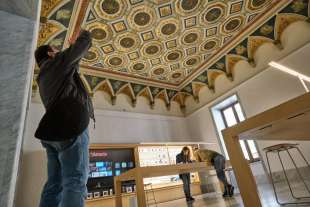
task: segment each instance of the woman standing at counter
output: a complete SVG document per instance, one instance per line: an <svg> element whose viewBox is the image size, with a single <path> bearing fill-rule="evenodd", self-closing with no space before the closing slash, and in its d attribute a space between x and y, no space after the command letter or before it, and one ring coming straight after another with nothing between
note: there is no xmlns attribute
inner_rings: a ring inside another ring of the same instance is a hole
<svg viewBox="0 0 310 207"><path fill-rule="evenodd" d="M180 174L179 176L183 183L183 188L186 198L186 202L193 201L196 200L191 196L190 187L190 173L186 173L184 174ZM179 163L185 164L187 163L191 163L193 162L190 158L190 149L187 147L183 147L182 151L176 157L176 161L177 165Z"/></svg>

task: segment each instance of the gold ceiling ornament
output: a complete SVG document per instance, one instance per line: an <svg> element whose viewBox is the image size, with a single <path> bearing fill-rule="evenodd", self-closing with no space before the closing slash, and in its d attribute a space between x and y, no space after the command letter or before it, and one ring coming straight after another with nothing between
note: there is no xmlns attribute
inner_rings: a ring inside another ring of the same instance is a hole
<svg viewBox="0 0 310 207"><path fill-rule="evenodd" d="M161 55L163 51L163 47L162 44L158 41L152 41L147 43L142 46L141 52L143 55L144 56L148 58L152 58L160 56L160 53Z"/></svg>
<svg viewBox="0 0 310 207"><path fill-rule="evenodd" d="M42 0L41 9L41 17L47 17L45 18L49 17L50 13L57 7L58 7L59 4L63 3L63 0Z"/></svg>
<svg viewBox="0 0 310 207"><path fill-rule="evenodd" d="M130 71L134 73L143 73L149 70L150 66L148 62L149 61L138 60L140 61L136 61L132 62L131 63L129 67Z"/></svg>
<svg viewBox="0 0 310 207"><path fill-rule="evenodd" d="M48 40L52 37L58 34L62 31L63 31L63 26L53 21L49 21L45 23L41 23L40 26L38 40L38 46L40 46L47 43Z"/></svg>
<svg viewBox="0 0 310 207"><path fill-rule="evenodd" d="M203 37L203 33L200 28L193 28L195 29L191 29L183 33L182 38L181 36L181 41L182 45L195 45L200 42L202 41Z"/></svg>
<svg viewBox="0 0 310 207"><path fill-rule="evenodd" d="M208 52L212 51L220 46L220 40L217 38L212 38L208 39L200 45L200 50L203 51Z"/></svg>
<svg viewBox="0 0 310 207"><path fill-rule="evenodd" d="M234 16L225 21L225 22L222 26L221 28L221 32L224 34L228 34L232 33L236 31L242 27L245 21L245 17L242 15L236 15L238 16Z"/></svg>
<svg viewBox="0 0 310 207"><path fill-rule="evenodd" d="M162 20L158 25L156 28L156 35L163 40L171 39L172 38L178 35L180 30L180 25L181 25L179 20L174 18L167 18L169 19Z"/></svg>
<svg viewBox="0 0 310 207"><path fill-rule="evenodd" d="M157 17L153 7L147 7L144 5L140 5L142 6L135 7L131 10L128 16L128 23L132 29L139 31L142 31L153 26L155 22Z"/></svg>
<svg viewBox="0 0 310 207"><path fill-rule="evenodd" d="M184 76L184 70L178 70L176 71L175 71L171 73L170 72L170 76L169 80L172 80L177 82L181 80Z"/></svg>
<svg viewBox="0 0 310 207"><path fill-rule="evenodd" d="M94 39L93 44L99 51L104 56L104 60L100 58L94 63L86 64L90 66L96 66L95 70L99 71L101 66L108 73L115 70L122 72L119 77L122 80L129 81L135 81L134 78L139 79L143 82L150 80L154 85L164 88L168 86L175 89L182 85L172 78L172 74L176 73L174 77L178 76L177 71L182 70L183 74L179 77L182 84L188 77L192 76L194 71L202 70L201 66L204 62L208 62L213 55L218 52L222 52L221 48L230 40L237 38L237 33L241 31L246 23L251 24L256 22L251 20L253 15L263 11L261 8L253 10L246 10L246 2L255 6L264 5L262 8L267 8L272 5L269 0L265 3L261 0L233 1L179 0L91 0L84 16L84 27L92 27ZM266 27L263 32L268 33L271 29ZM166 67L163 70L158 68L163 65ZM105 27L99 26L99 24L106 25Z"/></svg>
<svg viewBox="0 0 310 207"><path fill-rule="evenodd" d="M170 2L172 0L149 0L149 1L158 5Z"/></svg>
<svg viewBox="0 0 310 207"><path fill-rule="evenodd" d="M94 4L94 9L98 16L103 19L106 20L113 20L123 16L126 11L127 7L127 5L125 1L123 0L96 0Z"/></svg>
<svg viewBox="0 0 310 207"><path fill-rule="evenodd" d="M246 8L251 11L256 10L258 10L264 8L266 5L271 3L271 0L249 0L245 1L246 3Z"/></svg>
<svg viewBox="0 0 310 207"><path fill-rule="evenodd" d="M127 60L126 56L125 56L120 53L117 53L106 57L104 61L105 63L105 64L109 66L111 70L118 70L118 69L123 67L127 67L128 60Z"/></svg>
<svg viewBox="0 0 310 207"><path fill-rule="evenodd" d="M97 61L98 61L99 57L100 57L100 53L96 47L91 47L85 55L83 59L81 60L85 63L93 63Z"/></svg>
<svg viewBox="0 0 310 207"><path fill-rule="evenodd" d="M114 42L115 47L119 50L118 51L124 52L128 52L132 51L136 49L140 46L140 41L139 36L135 33L133 33L127 32L117 36Z"/></svg>
<svg viewBox="0 0 310 207"><path fill-rule="evenodd" d="M164 76L171 71L169 69L167 66L163 65L159 65L155 67L151 70L151 75L156 78L158 78L160 76Z"/></svg>
<svg viewBox="0 0 310 207"><path fill-rule="evenodd" d="M200 62L201 64L201 57L198 55L194 55L196 56L191 56L185 59L183 63L183 66L186 68L190 68L195 67L199 65Z"/></svg>
<svg viewBox="0 0 310 207"><path fill-rule="evenodd" d="M169 63L174 62L179 62L183 57L184 56L183 51L182 49L174 49L176 50L171 50L166 53L164 57L164 60Z"/></svg>
<svg viewBox="0 0 310 207"><path fill-rule="evenodd" d="M100 44L106 43L110 41L113 35L112 31L109 25L99 22L93 22L87 25L86 24L86 28L89 32L90 31L92 37L94 41L99 43Z"/></svg>
<svg viewBox="0 0 310 207"><path fill-rule="evenodd" d="M175 4L175 8L177 13L183 16L187 16L187 15L195 13L201 4L204 0L177 0Z"/></svg>
<svg viewBox="0 0 310 207"><path fill-rule="evenodd" d="M227 11L227 4L226 4L222 2L217 2L213 3L207 4L207 6L202 13L201 12L200 19L201 23L207 25L205 26L210 26L210 24L215 24L222 20L226 15Z"/></svg>

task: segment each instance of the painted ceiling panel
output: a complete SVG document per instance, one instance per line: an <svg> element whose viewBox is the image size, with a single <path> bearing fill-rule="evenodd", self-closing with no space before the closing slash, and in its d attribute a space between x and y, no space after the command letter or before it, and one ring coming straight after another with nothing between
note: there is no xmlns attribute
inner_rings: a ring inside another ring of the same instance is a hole
<svg viewBox="0 0 310 207"><path fill-rule="evenodd" d="M157 97L170 101L182 99L181 93L196 96L202 85L207 85L210 89L214 89L214 81L220 74L224 74L233 79L233 68L238 61L245 60L255 66L255 52L261 45L267 42L272 43L281 48L281 34L292 22L308 20L309 10L308 0L293 0L283 1L261 0L132 0L42 0L42 7L38 45L50 44L62 49L70 35L76 32L79 27L86 28L91 32L93 39L93 46L82 60L81 65L81 70L89 89L93 94L96 90L108 88L113 91L113 96L124 90L132 92L134 98L139 95L150 96L150 101ZM104 82L105 87L98 87Z"/></svg>

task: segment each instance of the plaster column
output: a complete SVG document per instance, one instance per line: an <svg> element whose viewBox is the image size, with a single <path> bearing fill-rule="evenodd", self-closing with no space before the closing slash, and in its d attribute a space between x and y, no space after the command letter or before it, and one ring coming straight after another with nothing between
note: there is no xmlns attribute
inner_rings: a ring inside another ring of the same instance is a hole
<svg viewBox="0 0 310 207"><path fill-rule="evenodd" d="M30 90L34 61L33 54L36 46L39 23L40 5L40 0L0 0L0 73L1 71L0 80L0 207L10 207L14 206L14 199L20 159L26 116L31 90Z"/></svg>

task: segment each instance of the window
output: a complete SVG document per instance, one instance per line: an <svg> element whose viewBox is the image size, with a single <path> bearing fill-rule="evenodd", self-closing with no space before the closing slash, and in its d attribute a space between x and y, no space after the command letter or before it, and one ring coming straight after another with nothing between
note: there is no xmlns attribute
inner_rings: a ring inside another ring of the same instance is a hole
<svg viewBox="0 0 310 207"><path fill-rule="evenodd" d="M221 108L222 117L224 121L225 127L226 128L230 127L244 120L245 120L245 118L241 109L240 103L238 101L234 103L233 103L222 109ZM244 155L246 159L251 161L255 161L260 158L257 149L253 140L240 140L240 144Z"/></svg>
<svg viewBox="0 0 310 207"><path fill-rule="evenodd" d="M211 108L212 115L217 128L218 134L220 138L220 142L222 146L221 146L227 159L229 159L229 158L223 138L221 132L224 129L232 126L246 119L243 113L242 108L240 104L236 95L234 95L230 97L219 103ZM251 162L258 161L259 159L259 154L254 141L252 140L240 140L240 145L244 155L245 159L249 160Z"/></svg>

